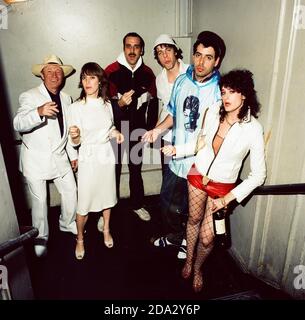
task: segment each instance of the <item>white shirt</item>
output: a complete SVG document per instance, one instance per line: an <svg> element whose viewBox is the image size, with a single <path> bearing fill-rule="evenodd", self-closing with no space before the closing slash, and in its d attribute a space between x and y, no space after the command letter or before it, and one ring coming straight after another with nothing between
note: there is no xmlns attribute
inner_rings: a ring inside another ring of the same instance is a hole
<svg viewBox="0 0 305 320"><path fill-rule="evenodd" d="M161 101L161 109L159 106L160 111L159 112L159 122L162 122L166 117L169 114L167 110L167 106L170 100L170 98L174 82L170 83L168 80L167 73L167 71L164 67L161 72L156 78L157 96ZM185 73L189 65L184 63L181 59L178 59L179 65L179 73L177 77L181 74ZM168 133L163 136L163 139L170 142L172 141L172 132L171 129Z"/></svg>

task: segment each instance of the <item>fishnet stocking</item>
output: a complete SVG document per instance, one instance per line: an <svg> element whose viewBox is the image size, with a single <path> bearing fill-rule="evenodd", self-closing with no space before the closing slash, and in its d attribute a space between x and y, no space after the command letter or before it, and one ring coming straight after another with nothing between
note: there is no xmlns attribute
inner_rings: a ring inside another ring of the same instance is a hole
<svg viewBox="0 0 305 320"><path fill-rule="evenodd" d="M212 209L211 210L212 206L211 204L212 200L209 196L207 202L207 203L203 220L201 226L199 236L199 242L197 248L197 252L196 259L194 265L194 273L200 273L201 271L201 267L207 257L211 251L213 247L214 232L213 230Z"/></svg>
<svg viewBox="0 0 305 320"><path fill-rule="evenodd" d="M206 204L207 194L203 191L194 187L188 182L189 200L189 215L187 225L187 256L184 269L183 270L183 277L187 278L190 276L194 255L195 248L198 238L199 231L201 222L203 218L205 205Z"/></svg>

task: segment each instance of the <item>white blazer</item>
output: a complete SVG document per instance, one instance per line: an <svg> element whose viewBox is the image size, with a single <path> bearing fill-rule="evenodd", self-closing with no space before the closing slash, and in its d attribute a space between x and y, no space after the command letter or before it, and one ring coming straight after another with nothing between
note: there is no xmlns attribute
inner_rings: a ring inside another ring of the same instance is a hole
<svg viewBox="0 0 305 320"><path fill-rule="evenodd" d="M71 104L72 100L70 96L62 92L60 94L64 123L64 129L63 136L61 137L59 125L57 119L52 119L48 117L40 118L37 108L47 102L52 101L43 83L38 87L34 88L21 94L19 98L19 102L20 106L13 120L14 129L22 135L22 142L20 156L19 168L25 177L30 177L38 179L53 179L60 176L63 176L71 170L70 161L77 159L77 151L67 144L68 134L66 122L67 107ZM68 159L67 151L69 155Z"/></svg>
<svg viewBox="0 0 305 320"><path fill-rule="evenodd" d="M266 169L264 147L263 129L259 122L249 113L241 122L236 123L231 127L222 144L217 155L215 156L212 145L213 140L219 126L219 109L215 105L208 110L203 131L204 131L206 145L197 154L195 158L195 164L198 171L203 175L207 175L209 179L219 182L226 183L235 183L238 177L244 159L250 152L250 172L247 178L240 184L231 191L239 203L253 191L253 190L264 182L266 175ZM195 147L195 143L191 144L176 146L176 157L180 157L193 154Z"/></svg>

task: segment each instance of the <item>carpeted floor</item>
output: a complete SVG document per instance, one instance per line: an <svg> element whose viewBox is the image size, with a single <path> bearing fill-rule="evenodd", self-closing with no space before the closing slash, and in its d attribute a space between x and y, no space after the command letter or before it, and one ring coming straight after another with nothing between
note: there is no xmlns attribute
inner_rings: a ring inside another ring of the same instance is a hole
<svg viewBox="0 0 305 320"><path fill-rule="evenodd" d="M158 196L152 196L145 199L147 208L151 213L153 219L149 222L144 222L128 208L128 200L121 200L112 213L111 222L111 228L115 246L111 249L106 248L103 242L103 236L98 232L96 225L99 215L95 213L89 215L85 240L86 255L84 259L79 261L74 258L75 236L71 234L58 231L59 207L51 208L49 213L50 235L47 257L39 259L35 257L31 245L26 248L27 255L35 297L40 300L50 299L63 300L77 299L88 300L189 300L260 300L271 299L275 300L290 299L287 295L240 271L226 250L214 249L204 266L204 290L196 295L192 290L191 280L183 280L180 275L183 261L177 259L177 248L172 247L164 249L155 248L150 242L150 238L158 231L160 218L158 207Z"/></svg>

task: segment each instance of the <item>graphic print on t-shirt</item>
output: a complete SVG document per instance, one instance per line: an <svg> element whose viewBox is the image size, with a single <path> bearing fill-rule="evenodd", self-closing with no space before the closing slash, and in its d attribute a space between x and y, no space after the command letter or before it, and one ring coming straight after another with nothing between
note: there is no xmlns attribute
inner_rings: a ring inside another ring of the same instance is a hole
<svg viewBox="0 0 305 320"><path fill-rule="evenodd" d="M186 97L183 104L184 124L185 130L190 132L194 132L196 130L197 126L197 119L198 119L200 115L199 110L199 101L198 97L192 96L193 95Z"/></svg>

